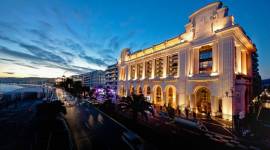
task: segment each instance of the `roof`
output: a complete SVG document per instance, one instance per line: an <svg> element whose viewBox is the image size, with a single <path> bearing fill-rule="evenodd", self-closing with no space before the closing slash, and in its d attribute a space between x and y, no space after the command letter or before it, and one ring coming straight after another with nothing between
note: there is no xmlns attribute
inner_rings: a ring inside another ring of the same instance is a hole
<svg viewBox="0 0 270 150"><path fill-rule="evenodd" d="M213 7L216 6L218 8L220 8L222 6L222 2L218 1L220 2L216 2L210 3L196 11L194 13L189 16L189 18L191 18L195 16L197 14L203 11Z"/></svg>

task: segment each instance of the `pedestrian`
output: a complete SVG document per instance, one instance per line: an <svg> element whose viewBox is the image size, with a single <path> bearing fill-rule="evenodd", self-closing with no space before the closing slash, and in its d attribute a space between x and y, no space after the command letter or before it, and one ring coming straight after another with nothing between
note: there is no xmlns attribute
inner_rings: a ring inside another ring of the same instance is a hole
<svg viewBox="0 0 270 150"><path fill-rule="evenodd" d="M196 120L196 115L195 111L192 111L193 119Z"/></svg>
<svg viewBox="0 0 270 150"><path fill-rule="evenodd" d="M207 111L207 119L211 119L210 115L210 111Z"/></svg>
<svg viewBox="0 0 270 150"><path fill-rule="evenodd" d="M189 111L187 107L185 107L185 115L188 120L188 117Z"/></svg>
<svg viewBox="0 0 270 150"><path fill-rule="evenodd" d="M176 109L176 113L179 117L180 115L180 109L178 105Z"/></svg>

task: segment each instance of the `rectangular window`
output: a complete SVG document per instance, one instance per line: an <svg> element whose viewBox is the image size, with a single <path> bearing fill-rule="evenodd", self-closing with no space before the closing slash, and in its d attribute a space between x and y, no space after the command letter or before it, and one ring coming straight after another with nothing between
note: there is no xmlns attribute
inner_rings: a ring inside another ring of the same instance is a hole
<svg viewBox="0 0 270 150"><path fill-rule="evenodd" d="M135 79L135 68L136 70L135 66L136 65L131 65L131 79Z"/></svg>
<svg viewBox="0 0 270 150"><path fill-rule="evenodd" d="M199 73L202 74L210 74L212 71L212 67L213 63L212 58L212 48L209 46L205 46L207 47L202 47L199 52Z"/></svg>
<svg viewBox="0 0 270 150"><path fill-rule="evenodd" d="M156 59L155 62L155 77L162 77L163 75L163 58L158 58L160 59Z"/></svg>
<svg viewBox="0 0 270 150"><path fill-rule="evenodd" d="M175 55L168 56L167 63L167 73L169 77L173 77L177 75L178 71L178 54L173 54Z"/></svg>
<svg viewBox="0 0 270 150"><path fill-rule="evenodd" d="M141 79L142 78L143 70L143 63L139 63L138 65L137 63L137 79Z"/></svg>
<svg viewBox="0 0 270 150"><path fill-rule="evenodd" d="M152 60L148 61L147 61L145 65L145 77L147 78L151 78L152 74Z"/></svg>

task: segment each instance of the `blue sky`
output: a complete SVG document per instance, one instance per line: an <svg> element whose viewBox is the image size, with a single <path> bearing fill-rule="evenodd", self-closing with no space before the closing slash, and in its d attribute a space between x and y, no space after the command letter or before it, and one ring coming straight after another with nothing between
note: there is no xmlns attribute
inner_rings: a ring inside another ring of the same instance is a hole
<svg viewBox="0 0 270 150"><path fill-rule="evenodd" d="M131 1L127 0L42 0L1 0L0 11L0 76L7 76L24 77L28 76L47 77L54 77L86 72L96 69L105 69L107 65L115 63L122 48L130 47L133 51L147 47L178 35L184 31L184 26L188 21L188 16L198 9L209 3L215 1L209 0L136 0ZM229 14L234 15L236 23L240 24L251 38L256 45L259 53L260 72L263 78L270 78L270 62L266 60L270 56L270 52L268 49L270 40L268 27L270 27L270 17L268 9L270 2L267 0L223 0L224 5L229 7Z"/></svg>

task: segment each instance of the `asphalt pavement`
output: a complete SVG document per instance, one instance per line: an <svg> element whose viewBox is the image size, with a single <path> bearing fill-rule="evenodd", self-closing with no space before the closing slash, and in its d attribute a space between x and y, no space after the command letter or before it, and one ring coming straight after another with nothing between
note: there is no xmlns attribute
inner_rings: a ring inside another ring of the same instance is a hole
<svg viewBox="0 0 270 150"><path fill-rule="evenodd" d="M105 114L101 112L86 102L82 103L77 103L71 106L67 106L67 113L66 118L73 135L78 150L87 150L91 149L96 150L109 150L107 149L114 150L127 150L131 148L127 144L122 138L123 133L129 131L128 129L111 118ZM67 101L74 101L66 94L62 94L68 96L61 97Z"/></svg>

